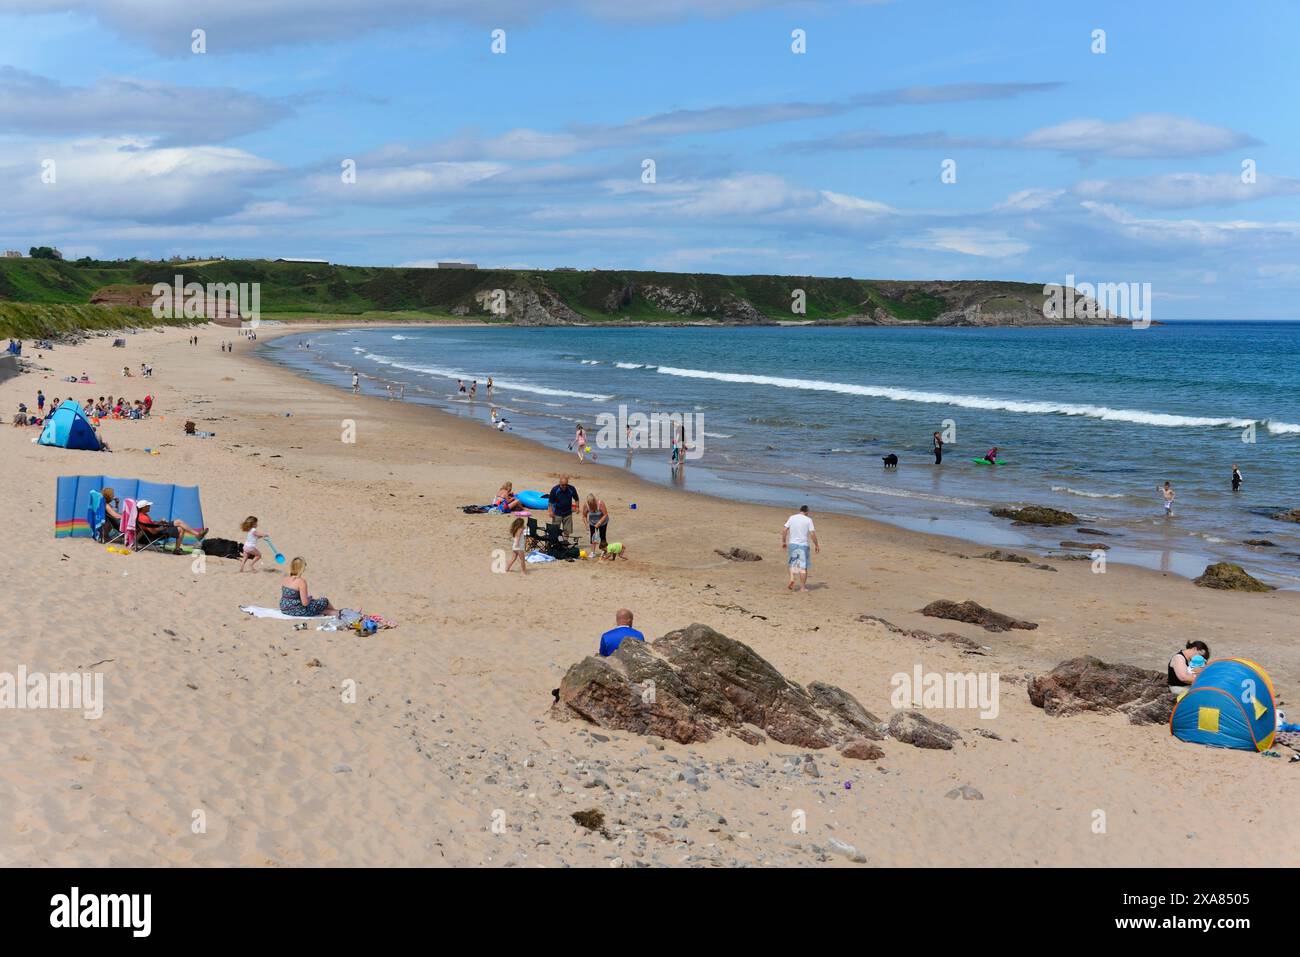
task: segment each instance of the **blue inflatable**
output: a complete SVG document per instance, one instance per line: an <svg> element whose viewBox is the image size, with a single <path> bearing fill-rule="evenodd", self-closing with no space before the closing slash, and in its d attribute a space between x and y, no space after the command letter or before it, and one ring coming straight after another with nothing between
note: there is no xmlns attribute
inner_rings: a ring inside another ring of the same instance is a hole
<svg viewBox="0 0 1300 957"><path fill-rule="evenodd" d="M546 510L548 507L548 494L541 493L534 490L525 490L517 493L515 497L523 506L529 509Z"/></svg>
<svg viewBox="0 0 1300 957"><path fill-rule="evenodd" d="M1181 740L1210 746L1255 751L1267 751L1273 744L1277 722L1274 692L1268 674L1255 663L1245 659L1223 659L1209 663L1196 677L1189 689L1176 703L1170 721L1171 733Z"/></svg>

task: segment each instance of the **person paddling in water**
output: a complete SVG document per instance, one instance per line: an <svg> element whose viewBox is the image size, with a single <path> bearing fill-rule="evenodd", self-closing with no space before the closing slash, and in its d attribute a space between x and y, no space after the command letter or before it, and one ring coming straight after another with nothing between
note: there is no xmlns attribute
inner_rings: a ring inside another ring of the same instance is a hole
<svg viewBox="0 0 1300 957"><path fill-rule="evenodd" d="M993 447L986 453L985 460L988 464L997 465L998 447Z"/></svg>
<svg viewBox="0 0 1300 957"><path fill-rule="evenodd" d="M1162 494L1164 505L1164 513L1166 518L1172 517L1175 498L1175 493L1170 482L1166 481L1162 487L1158 486L1157 488Z"/></svg>

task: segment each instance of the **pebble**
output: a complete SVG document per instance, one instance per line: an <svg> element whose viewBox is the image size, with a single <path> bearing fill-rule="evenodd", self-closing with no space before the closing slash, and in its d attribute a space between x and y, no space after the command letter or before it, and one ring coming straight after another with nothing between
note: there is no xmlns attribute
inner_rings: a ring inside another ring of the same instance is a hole
<svg viewBox="0 0 1300 957"><path fill-rule="evenodd" d="M834 837L830 837L826 843L826 849L831 852L845 857L855 863L866 863L867 859L865 855L861 852L853 845L840 840Z"/></svg>

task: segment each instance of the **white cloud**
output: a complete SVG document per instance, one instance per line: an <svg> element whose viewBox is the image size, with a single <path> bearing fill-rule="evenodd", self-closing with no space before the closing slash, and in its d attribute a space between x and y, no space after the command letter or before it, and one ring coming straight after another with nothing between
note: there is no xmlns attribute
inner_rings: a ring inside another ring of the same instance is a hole
<svg viewBox="0 0 1300 957"><path fill-rule="evenodd" d="M221 141L271 125L290 113L284 106L251 93L227 88L183 87L170 84L122 78L104 79L89 87L64 86L57 81L9 67L0 67L0 131L33 134L159 135L167 142Z"/></svg>
<svg viewBox="0 0 1300 957"><path fill-rule="evenodd" d="M1081 181L1072 188L1076 195L1091 200L1124 202L1159 208L1179 208L1233 204L1282 196L1300 194L1300 179L1259 174L1255 183L1243 183L1240 174L1171 173L1162 175L1127 179L1098 179Z"/></svg>
<svg viewBox="0 0 1300 957"><path fill-rule="evenodd" d="M911 248L956 253L985 258L1004 258L1017 256L1029 251L1030 245L1012 237L1001 231L971 227L967 228L933 228L925 230L920 236L902 241L901 245Z"/></svg>
<svg viewBox="0 0 1300 957"><path fill-rule="evenodd" d="M357 163L355 182L343 182L341 171L317 174L310 178L309 185L315 194L343 201L382 205L408 202L440 195L457 195L471 186L484 182L510 169L506 164L486 161L465 162L431 162L404 166L374 167L362 162Z"/></svg>
<svg viewBox="0 0 1300 957"><path fill-rule="evenodd" d="M1139 114L1117 121L1081 118L1036 130L1020 138L1016 144L1024 148L1050 150L1080 155L1100 155L1127 158L1179 156L1190 157L1216 154L1255 143L1254 139L1244 134L1188 117L1162 113Z"/></svg>
<svg viewBox="0 0 1300 957"><path fill-rule="evenodd" d="M281 170L275 163L239 149L215 146L157 147L148 139L123 138L85 139L49 144L10 144L4 153L8 161L0 170L0 175L10 186L5 212L12 215L71 216L81 219L116 219L141 222L192 220L232 215L244 209L251 200L250 188L271 181ZM53 161L54 183L42 182L41 173L46 160Z"/></svg>
<svg viewBox="0 0 1300 957"><path fill-rule="evenodd" d="M1081 206L1115 233L1126 239L1159 247L1175 245L1190 248L1220 248L1244 241L1254 244L1293 242L1300 237L1300 222L1266 222L1246 220L1212 221L1192 219L1164 219L1139 217L1116 205L1085 200Z"/></svg>

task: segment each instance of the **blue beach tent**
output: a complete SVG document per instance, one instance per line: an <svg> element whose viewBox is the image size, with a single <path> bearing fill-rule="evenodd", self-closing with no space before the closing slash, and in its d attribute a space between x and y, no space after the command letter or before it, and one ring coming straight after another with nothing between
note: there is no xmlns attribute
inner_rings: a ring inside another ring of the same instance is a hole
<svg viewBox="0 0 1300 957"><path fill-rule="evenodd" d="M55 538L92 537L97 524L103 521L103 504L100 490L107 487L113 489L117 499L149 499L152 503L150 514L156 521L173 521L179 519L191 528L204 528L204 524L198 487L155 483L136 479L99 475L81 476L60 476L57 480L55 526ZM187 542L193 543L192 537L187 536Z"/></svg>
<svg viewBox="0 0 1300 957"><path fill-rule="evenodd" d="M1269 676L1260 666L1246 659L1221 659L1210 663L1198 674L1190 688L1176 703L1170 721L1171 733L1181 740L1218 747L1264 752L1272 747L1276 728L1275 696Z"/></svg>
<svg viewBox="0 0 1300 957"><path fill-rule="evenodd" d="M97 451L101 449L101 444L92 425L76 402L68 402L60 405L47 419L39 439L39 444L65 448Z"/></svg>

